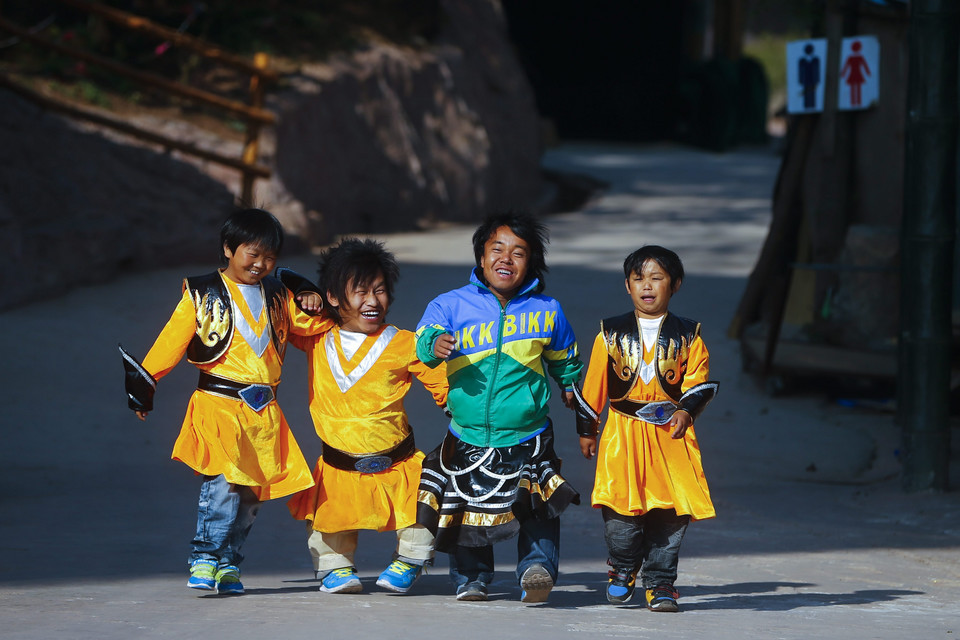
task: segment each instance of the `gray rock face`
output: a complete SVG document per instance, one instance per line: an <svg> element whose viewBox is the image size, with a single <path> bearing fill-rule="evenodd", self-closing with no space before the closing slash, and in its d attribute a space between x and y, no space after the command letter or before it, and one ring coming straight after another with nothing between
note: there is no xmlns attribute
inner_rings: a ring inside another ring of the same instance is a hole
<svg viewBox="0 0 960 640"><path fill-rule="evenodd" d="M441 221L474 221L494 209L531 206L540 191L539 159L541 152L538 116L531 89L510 46L498 1L486 0L473 2L444 2L446 28L432 48L417 51L382 45L320 65L305 66L286 91L273 97L271 105L281 117L276 129L275 162L278 178L311 218L312 241L326 241L335 234L410 229Z"/></svg>
<svg viewBox="0 0 960 640"><path fill-rule="evenodd" d="M224 186L189 165L152 150L119 144L96 134L83 132L62 118L48 114L10 92L0 91L0 230L15 259L14 268L0 270L0 308L62 293L74 285L105 280L122 270L150 268L200 261L217 265L219 224L232 206L233 196Z"/></svg>
<svg viewBox="0 0 960 640"><path fill-rule="evenodd" d="M336 234L415 229L444 221L474 221L494 209L533 206L541 190L539 118L531 90L508 40L499 0L442 1L446 26L434 42L417 50L380 44L324 64L308 65L267 102L279 115L278 126L262 131L261 161L276 169L272 179L258 181L253 204L274 211L288 233L287 252L331 241ZM218 229L240 191L239 173L201 160L162 152L121 136L48 114L12 94L0 90L0 227L19 264L0 273L0 309L64 291L73 285L106 280L121 270L153 268L186 263L218 263ZM143 115L132 118L139 126L236 157L240 155L239 142L220 139L189 124Z"/></svg>

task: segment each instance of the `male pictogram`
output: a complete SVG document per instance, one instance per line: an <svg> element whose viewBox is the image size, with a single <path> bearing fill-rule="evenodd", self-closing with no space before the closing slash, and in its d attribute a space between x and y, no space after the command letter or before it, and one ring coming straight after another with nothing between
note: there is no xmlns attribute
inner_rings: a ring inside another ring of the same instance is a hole
<svg viewBox="0 0 960 640"><path fill-rule="evenodd" d="M803 89L803 105L804 109L813 109L817 107L817 88L821 80L820 67L820 58L815 55L815 49L812 43L807 43L804 47L804 56L798 60L798 80Z"/></svg>
<svg viewBox="0 0 960 640"><path fill-rule="evenodd" d="M824 37L789 42L786 46L787 78L787 112L793 114L810 114L822 112L826 77L827 41Z"/></svg>

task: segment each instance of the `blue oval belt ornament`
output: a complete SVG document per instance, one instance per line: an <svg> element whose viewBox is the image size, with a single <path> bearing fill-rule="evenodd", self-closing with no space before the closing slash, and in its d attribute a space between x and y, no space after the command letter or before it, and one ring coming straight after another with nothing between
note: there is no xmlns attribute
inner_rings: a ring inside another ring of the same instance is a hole
<svg viewBox="0 0 960 640"><path fill-rule="evenodd" d="M266 385L252 384L236 392L242 401L247 404L250 408L257 412L261 410L276 398L272 388Z"/></svg>
<svg viewBox="0 0 960 640"><path fill-rule="evenodd" d="M662 425L668 423L677 409L676 405L669 401L661 401L659 402L652 402L645 404L641 409L637 410L635 415L642 420L655 425Z"/></svg>
<svg viewBox="0 0 960 640"><path fill-rule="evenodd" d="M386 470L392 465L393 461L389 456L368 456L357 460L353 466L359 473L380 473Z"/></svg>

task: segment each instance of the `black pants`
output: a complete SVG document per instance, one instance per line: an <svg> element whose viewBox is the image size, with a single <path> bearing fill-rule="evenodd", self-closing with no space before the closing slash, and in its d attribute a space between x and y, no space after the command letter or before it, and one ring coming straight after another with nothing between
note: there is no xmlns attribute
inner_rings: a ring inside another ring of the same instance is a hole
<svg viewBox="0 0 960 640"><path fill-rule="evenodd" d="M605 528L604 532L611 563L616 570L639 571L639 580L644 589L648 589L664 583L674 584L676 580L680 545L690 520L690 515L679 516L673 509L654 509L642 515L630 516L621 515L606 507L602 507Z"/></svg>

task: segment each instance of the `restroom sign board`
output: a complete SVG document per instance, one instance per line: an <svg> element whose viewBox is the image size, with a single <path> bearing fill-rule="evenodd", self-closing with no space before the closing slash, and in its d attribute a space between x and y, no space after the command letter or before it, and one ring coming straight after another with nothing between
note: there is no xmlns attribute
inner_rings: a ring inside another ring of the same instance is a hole
<svg viewBox="0 0 960 640"><path fill-rule="evenodd" d="M863 110L877 105L879 97L880 57L879 41L873 36L856 36L844 38L841 44L841 52L839 64L838 91L838 110Z"/></svg>
<svg viewBox="0 0 960 640"><path fill-rule="evenodd" d="M827 39L809 39L786 43L787 72L787 111L792 114L813 113L822 112L824 105L824 91L827 54Z"/></svg>

